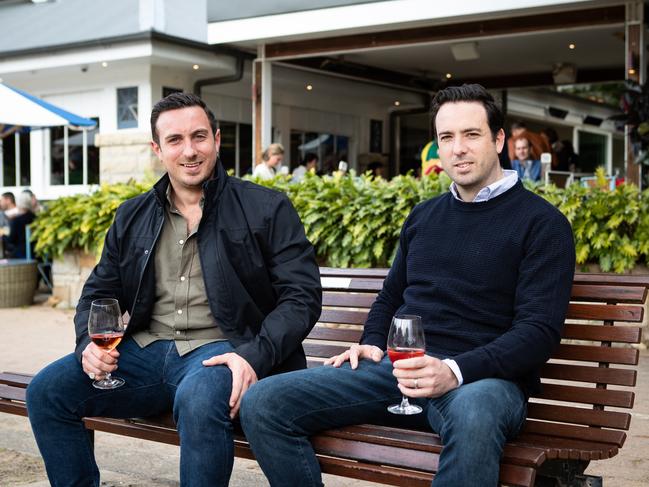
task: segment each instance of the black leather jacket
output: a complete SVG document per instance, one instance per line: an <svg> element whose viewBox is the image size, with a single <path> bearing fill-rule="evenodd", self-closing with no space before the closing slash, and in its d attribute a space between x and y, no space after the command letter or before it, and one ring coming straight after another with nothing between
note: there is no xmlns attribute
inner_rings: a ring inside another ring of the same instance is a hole
<svg viewBox="0 0 649 487"><path fill-rule="evenodd" d="M301 343L318 319L321 311L322 290L313 247L306 238L302 223L287 197L282 193L228 176L218 160L214 177L203 185L205 198L202 218L197 232L200 261L211 312L239 355L246 359L255 370L259 379L271 374L306 367L306 362ZM81 361L81 353L88 344L87 322L91 300L104 297L117 297L122 311L128 310L131 316L126 335L148 327L155 296L155 271L153 254L163 223L163 208L169 178L165 174L149 192L126 201L118 208L114 221L107 234L101 258L86 282L75 314L76 340L76 355Z"/></svg>

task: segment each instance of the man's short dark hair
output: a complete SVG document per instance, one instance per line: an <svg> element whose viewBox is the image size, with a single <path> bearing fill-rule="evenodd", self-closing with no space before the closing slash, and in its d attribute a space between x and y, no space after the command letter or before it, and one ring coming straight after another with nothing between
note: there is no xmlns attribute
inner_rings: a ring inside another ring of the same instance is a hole
<svg viewBox="0 0 649 487"><path fill-rule="evenodd" d="M15 205L15 197L13 193L11 192L6 192L2 194L2 197L5 198L9 199L11 202L11 203Z"/></svg>
<svg viewBox="0 0 649 487"><path fill-rule="evenodd" d="M159 144L159 138L156 125L160 114L166 111L197 106L204 110L208 118L213 134L216 134L217 128L217 122L213 113L201 98L196 95L189 93L175 92L163 98L156 103L152 110L150 121L153 141Z"/></svg>
<svg viewBox="0 0 649 487"><path fill-rule="evenodd" d="M318 159L318 157L315 153L309 152L305 154L304 159L304 164L307 164L312 161L317 161Z"/></svg>
<svg viewBox="0 0 649 487"><path fill-rule="evenodd" d="M477 102L482 104L486 111L488 124L494 140L495 140L497 132L503 128L504 120L503 114L492 96L482 85L476 84L465 84L461 86L451 86L439 91L433 99L431 106L431 116L433 132L437 136L435 120L439 110L444 103L471 102Z"/></svg>

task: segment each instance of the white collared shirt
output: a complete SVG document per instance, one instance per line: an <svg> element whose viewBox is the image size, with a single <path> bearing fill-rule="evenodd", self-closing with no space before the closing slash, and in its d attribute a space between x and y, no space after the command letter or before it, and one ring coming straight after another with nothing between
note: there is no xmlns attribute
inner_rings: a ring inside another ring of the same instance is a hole
<svg viewBox="0 0 649 487"><path fill-rule="evenodd" d="M476 195L472 202L475 203L487 201L505 192L514 186L518 180L518 173L514 170L503 170L503 176L502 178L486 187L482 188ZM453 196L458 200L462 201L457 189L455 181L450 185L450 190Z"/></svg>
<svg viewBox="0 0 649 487"><path fill-rule="evenodd" d="M472 202L473 203L485 202L502 194L513 187L519 179L516 170L503 170L503 176L502 178L486 187L482 188L477 194ZM444 359L443 362L448 365L456 377L459 386L463 385L463 377L460 369L454 359ZM450 187L450 192L457 200L462 201L461 197L459 195L455 182L453 182Z"/></svg>

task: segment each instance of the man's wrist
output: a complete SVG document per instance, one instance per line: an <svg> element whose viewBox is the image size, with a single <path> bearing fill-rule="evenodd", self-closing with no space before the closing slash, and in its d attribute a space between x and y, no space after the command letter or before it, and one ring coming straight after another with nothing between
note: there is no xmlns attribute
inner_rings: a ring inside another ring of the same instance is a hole
<svg viewBox="0 0 649 487"><path fill-rule="evenodd" d="M463 383L463 377L459 367L455 361L456 360L450 359L444 359L443 361L451 370L455 376L457 380L458 384L458 387L462 385Z"/></svg>

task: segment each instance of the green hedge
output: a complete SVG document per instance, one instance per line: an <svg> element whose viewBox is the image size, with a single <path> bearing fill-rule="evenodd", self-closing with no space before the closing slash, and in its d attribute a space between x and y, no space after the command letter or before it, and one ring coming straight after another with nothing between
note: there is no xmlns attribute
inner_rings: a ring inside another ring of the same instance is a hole
<svg viewBox="0 0 649 487"><path fill-rule="evenodd" d="M274 180L258 183L287 192L302 219L308 236L315 247L320 264L337 267L383 267L389 265L396 249L400 227L410 210L418 203L447 191L451 180L443 173L418 180L410 176L399 176L389 181L354 175L323 177L309 175L300 183L292 183L288 177L278 177ZM621 185L614 191L606 191L606 181L601 177L601 188L589 188L573 185L566 189L532 184L528 187L560 209L570 219L575 237L578 264L598 263L603 271L625 272L641 262L645 263L649 254L649 191L640 192L634 185ZM94 194L66 197L50 202L34 223L33 230L37 251L58 257L65 250L74 248L100 253L104 236L116 209L122 201L149 189L150 183L102 185Z"/></svg>

